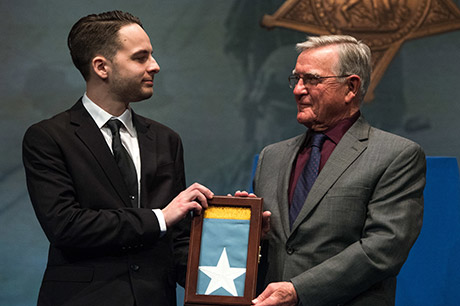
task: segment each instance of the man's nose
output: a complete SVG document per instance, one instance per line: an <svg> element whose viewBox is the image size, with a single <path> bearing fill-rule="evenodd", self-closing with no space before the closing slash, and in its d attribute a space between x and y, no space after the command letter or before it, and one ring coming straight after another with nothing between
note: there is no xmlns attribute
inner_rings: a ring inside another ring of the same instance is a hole
<svg viewBox="0 0 460 306"><path fill-rule="evenodd" d="M308 92L306 87L304 83L302 78L301 77L294 87L293 90L294 95L298 95L307 93Z"/></svg>
<svg viewBox="0 0 460 306"><path fill-rule="evenodd" d="M157 62L153 57L154 56L150 56L148 69L149 70L147 71L155 74L159 72L160 71L160 67Z"/></svg>

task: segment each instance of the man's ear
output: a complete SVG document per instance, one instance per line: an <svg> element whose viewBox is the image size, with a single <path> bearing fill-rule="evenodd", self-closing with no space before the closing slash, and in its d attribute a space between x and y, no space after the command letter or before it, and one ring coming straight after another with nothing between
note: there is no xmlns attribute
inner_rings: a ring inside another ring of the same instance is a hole
<svg viewBox="0 0 460 306"><path fill-rule="evenodd" d="M110 69L108 60L105 57L101 56L97 56L92 59L91 66L91 68L95 74L104 80L108 78L108 72Z"/></svg>
<svg viewBox="0 0 460 306"><path fill-rule="evenodd" d="M361 80L359 76L355 75L352 75L347 78L347 91L345 99L346 102L349 103L355 99L359 94L359 92L361 84Z"/></svg>

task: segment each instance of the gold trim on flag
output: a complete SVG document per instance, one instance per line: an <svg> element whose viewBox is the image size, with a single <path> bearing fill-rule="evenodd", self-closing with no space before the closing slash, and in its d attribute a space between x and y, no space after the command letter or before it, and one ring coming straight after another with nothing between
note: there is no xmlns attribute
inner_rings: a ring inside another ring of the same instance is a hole
<svg viewBox="0 0 460 306"><path fill-rule="evenodd" d="M204 218L221 219L245 220L250 220L251 214L251 209L246 207L240 207L218 206L214 206L210 205L204 212Z"/></svg>

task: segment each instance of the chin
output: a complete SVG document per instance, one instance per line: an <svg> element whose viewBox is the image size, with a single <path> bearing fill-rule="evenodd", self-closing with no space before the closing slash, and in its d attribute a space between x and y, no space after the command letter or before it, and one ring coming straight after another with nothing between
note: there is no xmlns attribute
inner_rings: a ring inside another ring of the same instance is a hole
<svg viewBox="0 0 460 306"><path fill-rule="evenodd" d="M151 97L153 95L151 94L143 94L141 95L140 95L136 97L133 97L129 100L132 102L140 102L145 100Z"/></svg>
<svg viewBox="0 0 460 306"><path fill-rule="evenodd" d="M311 127L314 123L315 122L314 118L309 117L304 115L305 114L299 113L297 115L297 119L298 123L299 123L308 127Z"/></svg>
<svg viewBox="0 0 460 306"><path fill-rule="evenodd" d="M149 91L151 92L144 92L142 95L142 100L148 99L148 98L152 97L153 93L153 91Z"/></svg>

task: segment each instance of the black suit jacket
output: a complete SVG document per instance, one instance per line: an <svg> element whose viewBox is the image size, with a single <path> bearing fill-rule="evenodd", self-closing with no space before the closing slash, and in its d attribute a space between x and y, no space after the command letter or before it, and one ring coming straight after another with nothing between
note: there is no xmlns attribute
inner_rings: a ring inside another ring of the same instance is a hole
<svg viewBox="0 0 460 306"><path fill-rule="evenodd" d="M163 125L133 113L133 121L138 134L141 159L141 209L131 207L128 192L113 156L98 127L80 100L69 110L31 126L24 135L23 156L29 193L36 215L50 243L48 262L39 294L38 305L175 305L175 281L184 284L189 232L189 218L165 234L161 236L158 221L151 209L165 207L185 186L182 143L178 134Z"/></svg>

